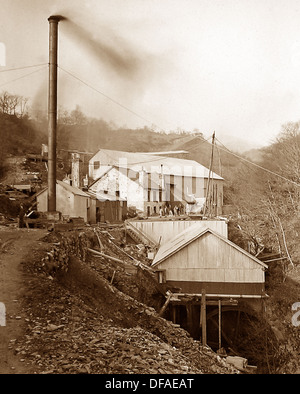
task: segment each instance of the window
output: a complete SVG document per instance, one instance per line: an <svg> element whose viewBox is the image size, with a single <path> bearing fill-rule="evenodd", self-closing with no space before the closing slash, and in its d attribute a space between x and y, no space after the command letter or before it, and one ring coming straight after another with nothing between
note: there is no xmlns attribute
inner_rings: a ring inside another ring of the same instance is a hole
<svg viewBox="0 0 300 394"><path fill-rule="evenodd" d="M100 167L100 161L94 161L94 170L101 168Z"/></svg>

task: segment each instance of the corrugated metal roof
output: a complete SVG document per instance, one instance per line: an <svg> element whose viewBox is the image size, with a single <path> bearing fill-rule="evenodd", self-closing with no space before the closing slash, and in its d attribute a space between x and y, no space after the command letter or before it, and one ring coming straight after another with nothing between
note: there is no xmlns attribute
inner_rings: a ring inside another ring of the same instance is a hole
<svg viewBox="0 0 300 394"><path fill-rule="evenodd" d="M107 165L114 165L123 168L140 168L149 173L154 172L162 172L166 175L185 176L193 177L208 178L210 170L194 160L189 160L158 155L154 155L136 152L128 152L100 149L91 160L97 160L97 155L102 153L107 156L109 162L102 164ZM214 179L224 180L223 178L212 171L211 176Z"/></svg>
<svg viewBox="0 0 300 394"><path fill-rule="evenodd" d="M246 251L224 237L219 234L208 228L204 229L196 223L183 231L174 238L161 246L156 255L153 261L152 266L154 266L162 262L172 255L176 253L183 248L195 240L201 237L208 232L212 234L222 240L242 253L246 255L257 263L267 268L268 266Z"/></svg>
<svg viewBox="0 0 300 394"><path fill-rule="evenodd" d="M189 152L185 150L176 150L174 151L168 151L152 152L140 152L140 153L148 155L161 155L178 154L188 154Z"/></svg>

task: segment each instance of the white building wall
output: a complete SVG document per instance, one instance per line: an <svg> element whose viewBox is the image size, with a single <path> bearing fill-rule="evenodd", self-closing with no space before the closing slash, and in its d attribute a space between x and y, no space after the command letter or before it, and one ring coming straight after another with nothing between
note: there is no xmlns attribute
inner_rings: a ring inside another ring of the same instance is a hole
<svg viewBox="0 0 300 394"><path fill-rule="evenodd" d="M68 191L58 184L56 186L56 210L64 215L72 217L82 217L86 223L87 221L87 210L89 203L89 197L79 196L81 195L75 195ZM37 197L37 210L40 212L48 212L48 188L41 193Z"/></svg>
<svg viewBox="0 0 300 394"><path fill-rule="evenodd" d="M127 200L127 206L135 207L140 210L144 210L144 203L147 196L144 189L139 183L128 178L126 174L126 170L122 171L117 170L116 168L112 168L112 169L89 188L97 194L97 191L107 191L108 194L115 195L118 190L120 198Z"/></svg>

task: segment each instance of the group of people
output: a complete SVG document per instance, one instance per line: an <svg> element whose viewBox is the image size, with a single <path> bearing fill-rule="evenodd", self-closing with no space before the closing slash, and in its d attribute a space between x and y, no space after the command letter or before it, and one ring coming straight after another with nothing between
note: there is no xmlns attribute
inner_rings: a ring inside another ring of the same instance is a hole
<svg viewBox="0 0 300 394"><path fill-rule="evenodd" d="M160 207L159 210L159 215L160 217L173 216L178 216L184 214L184 210L182 205L178 206L176 205L172 208L171 204L165 204L165 205Z"/></svg>

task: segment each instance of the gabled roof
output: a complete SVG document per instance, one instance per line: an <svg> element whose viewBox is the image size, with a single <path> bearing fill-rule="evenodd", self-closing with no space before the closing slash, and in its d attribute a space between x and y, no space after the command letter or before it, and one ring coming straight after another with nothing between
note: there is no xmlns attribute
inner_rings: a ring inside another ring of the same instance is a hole
<svg viewBox="0 0 300 394"><path fill-rule="evenodd" d="M61 186L65 189L71 193L75 195L79 195L85 197L90 197L89 195L80 189L76 187L74 187L65 182L58 180L56 180L56 184L60 185ZM39 195L48 189L48 186L37 193L36 194L35 196L37 196Z"/></svg>
<svg viewBox="0 0 300 394"><path fill-rule="evenodd" d="M208 178L209 174L209 169L205 167L196 161L165 156L146 153L117 151L104 149L100 149L90 160L94 160L100 152L107 157L107 163L103 161L103 165L113 165L131 169L140 167L149 173L153 172L155 168L157 173L162 171L165 175L170 175L190 177ZM215 173L211 171L211 178L218 180L223 180L223 178Z"/></svg>
<svg viewBox="0 0 300 394"><path fill-rule="evenodd" d="M89 195L80 189L76 187L72 186L65 182L58 180L57 179L56 183L64 188L71 193L75 195L77 195L85 197L89 197Z"/></svg>
<svg viewBox="0 0 300 394"><path fill-rule="evenodd" d="M122 172L128 179L139 184L142 188L147 189L149 188L148 183L148 179L147 181L147 185L146 182L140 182L139 177L136 178L138 179L133 179L129 177L126 173L128 168L126 167L117 166L113 165L114 166L105 166L105 168L100 174L88 187L89 189L94 185L102 178L106 175L112 170L115 169L116 171L120 171L121 167L123 170L124 168L126 172ZM162 189L161 186L158 185L158 183L152 180L151 181L151 185L150 185L152 190L158 190Z"/></svg>
<svg viewBox="0 0 300 394"><path fill-rule="evenodd" d="M172 255L176 253L180 250L205 234L210 233L222 240L229 245L250 258L255 262L265 268L268 268L268 266L252 255L240 247L221 235L208 228L204 229L202 228L196 223L183 231L174 238L161 246L156 255L153 261L152 266L157 265L165 260Z"/></svg>
<svg viewBox="0 0 300 394"><path fill-rule="evenodd" d="M97 179L95 179L89 186L88 184L88 188L89 188L93 185L100 179L110 171L113 167L114 166L101 166L101 168L99 170Z"/></svg>
<svg viewBox="0 0 300 394"><path fill-rule="evenodd" d="M118 196L100 191L95 192L93 191L88 191L87 194L93 198L98 200L101 201L127 201L127 200Z"/></svg>

